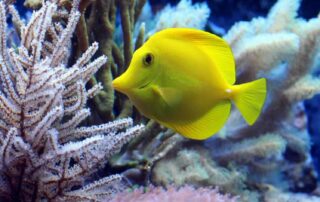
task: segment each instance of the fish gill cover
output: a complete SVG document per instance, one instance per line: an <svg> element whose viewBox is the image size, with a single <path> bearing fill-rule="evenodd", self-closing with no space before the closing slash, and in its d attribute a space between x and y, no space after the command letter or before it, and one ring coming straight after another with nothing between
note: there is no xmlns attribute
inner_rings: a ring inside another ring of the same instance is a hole
<svg viewBox="0 0 320 202"><path fill-rule="evenodd" d="M37 200L68 201L107 201L115 196L117 200L128 196L134 201L141 199L165 200L177 197L182 200L191 192L204 193L193 197L202 196L211 201L222 198L226 201L319 201L318 175L314 164L318 156L311 156L311 147L317 148L317 143L311 140L320 133L309 134L308 127L312 122L307 116L303 102L320 92L320 81L317 75L320 65L320 29L319 2L310 0L246 1L192 1L186 0L176 1L118 0L73 1L69 0L29 0L13 2L8 0L1 3L1 26L0 109L0 177L0 196L3 201L33 201ZM236 61L237 81L241 84L264 76L268 81L268 93L265 106L257 122L252 126L247 126L237 110L233 110L225 127L208 141L191 141L157 123L142 116L127 98L114 92L111 83L113 79L123 73L129 65L133 54L152 34L169 27L190 27L208 31L222 36L231 47ZM6 14L10 14L9 26L6 25ZM135 138L121 150L121 146L132 138ZM19 18L16 5L24 19ZM142 128L141 123L145 124L144 130L138 135ZM318 115L313 112L310 117ZM132 127L133 122L138 126Z"/></svg>

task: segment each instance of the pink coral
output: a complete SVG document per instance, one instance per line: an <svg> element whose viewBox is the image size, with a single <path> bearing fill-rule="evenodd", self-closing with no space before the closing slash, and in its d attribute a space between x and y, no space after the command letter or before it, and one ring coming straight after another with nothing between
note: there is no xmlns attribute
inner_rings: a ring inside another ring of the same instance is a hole
<svg viewBox="0 0 320 202"><path fill-rule="evenodd" d="M173 202L171 201L178 202L193 202L197 201L206 202L234 202L238 201L238 197L233 197L229 195L224 195L219 193L217 189L203 188L199 188L197 189L191 186L185 186L178 188L171 186L166 189L159 187L155 187L151 186L153 187L148 187L146 192L143 188L136 189L132 192L128 192L118 193L110 202Z"/></svg>

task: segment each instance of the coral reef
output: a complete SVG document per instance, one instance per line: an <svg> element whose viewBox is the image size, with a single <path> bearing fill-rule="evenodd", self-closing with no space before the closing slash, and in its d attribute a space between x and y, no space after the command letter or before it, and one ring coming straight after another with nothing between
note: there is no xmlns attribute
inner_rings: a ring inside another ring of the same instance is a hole
<svg viewBox="0 0 320 202"><path fill-rule="evenodd" d="M168 187L165 191L162 187L155 187L151 186L146 188L145 191L142 188L133 190L132 192L123 192L116 195L111 201L112 202L159 202L163 201L170 202L168 201L183 202L192 202L196 201L211 202L216 202L220 201L227 202L234 202L238 201L238 197L232 197L228 195L223 195L218 192L218 190L214 189L206 188L202 188L196 189L190 186L183 186L179 188L172 186Z"/></svg>
<svg viewBox="0 0 320 202"><path fill-rule="evenodd" d="M272 140L273 143L285 140L286 144L285 151L282 146L277 149L271 148L266 153L265 159L270 159L273 155L275 166L273 170L281 170L281 172L286 172L285 164L306 167L313 165L308 165L307 159L309 155L309 135L304 125L296 124L297 114L297 108L299 108L299 102L309 98L319 92L319 79L312 76L312 72L315 67L315 60L319 50L320 18L314 18L307 21L297 17L297 10L300 4L300 1L279 0L274 6L266 18L256 18L249 22L240 22L233 26L224 38L230 43L233 50L237 65L238 77L241 82L262 76L268 78L268 98L266 106L258 122L252 128L244 125L235 111L224 132L227 137L217 143L224 146L215 148L214 156L219 161L225 159L225 154L237 153L241 151L241 147L237 146L239 141L252 141L252 137L257 140L263 138L270 133L279 140ZM260 150L265 147L262 145L256 146L246 155L238 158L238 162L248 164L244 158L252 159L256 165L249 166L252 171L262 168L266 168L270 167L270 161L261 162L257 164L257 158L262 159L257 150ZM302 157L293 162L285 156L288 151ZM224 150L227 145L228 151L221 155L221 149ZM280 154L284 154L283 158L278 158Z"/></svg>
<svg viewBox="0 0 320 202"><path fill-rule="evenodd" d="M312 97L320 91L319 79L313 76L312 72L318 67L317 61L320 45L320 18L305 20L296 15L301 1L278 0L271 10L266 18L261 17L255 18L248 22L240 22L235 24L224 37L232 47L237 66L237 82L241 83L265 76L268 80L268 96L265 108L257 123L252 126L247 126L236 110L233 111L225 128L217 135L206 143L212 154L213 162L209 164L211 170L225 169L226 179L232 178L233 171L237 170L242 183L238 190L231 187L222 187L223 192L240 194L242 201L258 201L270 187L275 187L280 191L300 191L309 193L316 189L317 184L316 175L310 160L310 138L306 126L306 120L301 101ZM203 186L210 185L219 186L221 181L204 176L211 175L202 162L209 162L210 157L201 156L206 160L197 160L191 164L186 165L181 162L188 162L188 155L193 156L189 159L198 159L200 155L191 148L187 147L182 151L178 149L170 152L167 157L155 163L152 173L154 183L165 185L190 183ZM251 190L249 195L243 190ZM193 174L184 171L191 169Z"/></svg>
<svg viewBox="0 0 320 202"><path fill-rule="evenodd" d="M1 167L1 185L0 194L3 199L32 198L65 200L76 199L108 199L110 192L121 188L120 175L104 177L99 181L94 175L112 154L109 164L112 173L121 170L130 182L145 185L165 185L175 194L180 190L199 191L194 188L170 188L171 184L181 185L190 184L195 187L207 186L212 187L218 186L221 192L239 195L239 201L318 201L319 197L309 195L317 188L317 181L310 155L310 139L306 126L308 122L301 101L314 96L320 90L319 79L312 74L319 66L320 16L307 20L298 17L299 0L278 0L266 17L259 17L246 22L238 22L223 36L232 47L237 65L237 82L242 83L266 76L268 82L268 98L262 115L254 126L247 126L237 111L233 111L225 128L205 143L187 140L153 121L143 118L125 97L114 93L111 84L112 79L122 73L129 64L134 50L140 47L149 34L167 27L194 27L200 29L213 28L213 21L206 26L210 11L206 3L192 3L188 0L181 0L177 6L169 5L157 13L152 13L151 6L146 0L84 0L80 2L68 0L42 2L43 6L35 12L27 25L23 25L14 9L9 7L17 32L21 34L21 43L12 48L6 48L4 4L2 8L0 28L1 90L0 152L3 163ZM142 190L133 191L133 195L121 193L117 197L140 197L146 200L157 195L161 196L169 193L161 188L151 188L150 194L143 194ZM120 153L113 155L124 143L138 134L143 126L131 127L133 122L146 124L145 130ZM41 1L25 0L25 5L37 10ZM120 120L98 126L87 126L104 123L115 119ZM102 55L91 62L95 52ZM77 37L70 42L74 29ZM197 18L192 18L193 12L197 12ZM292 192L304 192L308 194L296 194ZM208 1L209 6L217 1ZM129 116L133 119L121 119ZM224 29L217 33L225 33Z"/></svg>
<svg viewBox="0 0 320 202"><path fill-rule="evenodd" d="M122 119L105 124L88 126L80 126L78 125L90 115L90 111L86 106L87 100L97 94L102 87L99 83L86 90L85 85L91 77L107 60L106 56L101 56L90 62L98 47L98 43L93 43L69 68L68 61L71 51L71 38L78 22L80 15L78 9L79 1L73 1L69 11L64 8L58 6L58 1L44 1L41 8L33 13L27 25L23 23L14 7L0 2L0 119L0 201L38 201L43 200L68 201L86 201L107 200L110 194L121 188L121 175L105 176L98 180L94 175L121 146L140 133L143 127L142 125L132 127L132 119ZM6 5L10 12L16 28L20 34L20 44L15 48L6 47L8 37L6 19ZM66 21L62 19L53 19L54 16L61 16L62 12L68 17Z"/></svg>
<svg viewBox="0 0 320 202"><path fill-rule="evenodd" d="M234 25L224 37L231 45L236 60L239 84L265 76L268 80L268 99L264 110L258 122L254 126L248 127L236 111L233 112L227 125L219 134L205 143L211 151L212 155L202 155L202 149L193 150L191 145L196 144L180 137L172 131L166 129L153 121L149 121L140 116L126 99L118 95L114 98L110 83L111 79L125 70L129 63L133 50L138 48L144 41L145 33L152 33L157 30L172 26L195 27L194 23L185 20L187 16L185 10L197 10L201 15L202 22L198 22L197 27L202 29L207 20L208 13L205 4L193 5L188 1L182 1L175 7L170 5L153 17L160 20L162 16L173 15L177 16L167 23L153 22L142 23L143 18L151 22L150 18L139 17L140 13L144 14L144 6L146 1L110 1L103 7L104 3L98 0L90 5L85 12L89 18L85 21L86 29L83 33L87 33L87 42L94 40L104 44L100 50L110 58L109 62L95 78L105 86L104 90L95 100L94 109L101 118L132 116L136 122L146 122L146 129L142 135L129 144L126 150L112 158L110 165L116 169L128 169L125 174L130 179L136 179L135 183L147 184L150 180L156 184L167 185L173 183L179 184L190 183L199 186L221 186L221 190L225 192L240 195L242 201L259 201L271 187L276 187L281 192L295 191L312 192L316 186L316 177L309 159L310 144L309 135L306 129L306 120L301 102L319 92L319 80L311 75L316 65L317 53L319 49L319 17L308 20L301 19L296 15L301 1L278 0L266 18L261 17L255 18L248 22L240 22ZM181 163L190 159L200 159L187 166L183 167ZM233 175L237 175L237 182L232 186L228 186L227 179L231 179L232 184ZM117 28L116 21L116 13L118 9L120 14L121 26ZM222 181L220 176L216 173L223 173L226 181ZM186 168L193 171L193 175L188 172L181 172ZM103 19L102 13L108 13L107 17ZM181 5L188 7L181 12ZM100 21L104 27L96 26ZM203 175L194 174L195 170ZM100 11L92 13L95 8ZM170 170L171 174L163 175ZM181 147L185 147L184 151L180 151Z"/></svg>
<svg viewBox="0 0 320 202"><path fill-rule="evenodd" d="M198 146L179 151L175 156L168 155L165 159L161 160L155 165L153 169L154 173L152 180L161 184L166 185L174 183L177 186L182 186L185 184L192 184L198 187L205 186L209 186L213 184L223 190L227 190L231 193L236 193L244 190L243 175L235 170L231 171L222 167L218 166L210 157L209 152L202 148Z"/></svg>
<svg viewBox="0 0 320 202"><path fill-rule="evenodd" d="M132 142L124 152L112 157L111 166L118 169L128 169L126 175L131 179L140 179L134 182L143 184L147 183L150 176L153 183L165 185L172 183L180 184L193 183L199 186L204 185L222 186L224 192L242 195L242 200L253 201L258 201L263 191L264 184L270 184L282 190L307 190L311 192L315 187L315 174L309 160L310 140L306 129L304 112L300 102L318 93L319 89L317 78L313 77L311 73L314 68L318 49L319 18L315 18L307 21L296 16L300 1L279 0L272 9L266 18L261 17L253 19L249 22L240 22L233 26L224 37L231 45L236 60L239 84L261 77L267 77L269 93L267 103L263 113L258 122L253 127L247 127L237 112L233 111L230 120L223 131L205 143L212 151L213 162L208 155L204 157L208 163L207 168L212 171L224 169L227 179L233 179L232 176L236 171L240 181L239 186L230 187L221 185L217 180L213 180L208 177L199 181L187 180L188 173L182 171L180 158L186 159L189 155L196 159L199 153L194 150L188 151L188 141L180 137L172 131L166 129L152 121L147 121L136 112L128 101L121 96L116 96L113 102L114 110L112 116L121 117L128 115L133 117L137 121L146 122L146 129L143 134ZM126 69L132 55L132 51L140 46L145 38L144 33L152 33L156 30L172 26L195 27L183 18L177 17L166 23L160 23L163 21L141 23L142 19L151 20L142 16L138 17L141 12L143 15L148 5L142 8L145 2L139 1L133 1L125 5L122 1L115 3L111 1L108 8L112 21L104 24L112 25L112 29L117 31L115 36L116 40L112 39L113 35L98 39L99 34L90 23L90 17L86 23L93 36L88 35L90 40L109 40L114 45L104 53L111 57L110 66L112 70L105 79L99 79L107 85L110 77L117 76ZM205 4L193 5L188 1L181 1L176 7L168 6L152 18L161 19L162 15L167 16L174 11L174 16L186 16L179 6L187 6L189 10L198 10L201 15L202 22L197 25L203 27L206 21L208 13ZM117 9L120 9L121 29L116 28L114 17ZM309 182L299 189L297 183L309 177ZM167 175L161 175L169 170L169 166L172 172L171 178ZM99 3L94 3L87 12L92 10ZM100 18L96 13L93 22ZM180 181L172 176L181 176ZM185 151L178 150L186 145ZM165 176L169 177L167 181L162 181ZM189 165L191 170L198 167ZM105 91L108 95L112 91ZM253 174L247 176L248 171ZM124 40L119 40L119 35Z"/></svg>

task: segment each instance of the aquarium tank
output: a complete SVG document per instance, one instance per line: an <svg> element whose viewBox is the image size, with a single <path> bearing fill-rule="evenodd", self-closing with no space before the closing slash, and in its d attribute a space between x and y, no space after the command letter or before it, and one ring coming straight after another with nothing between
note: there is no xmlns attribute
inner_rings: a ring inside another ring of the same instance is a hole
<svg viewBox="0 0 320 202"><path fill-rule="evenodd" d="M315 0L0 0L0 202L60 201L73 202L189 202L320 202L320 0Z"/></svg>

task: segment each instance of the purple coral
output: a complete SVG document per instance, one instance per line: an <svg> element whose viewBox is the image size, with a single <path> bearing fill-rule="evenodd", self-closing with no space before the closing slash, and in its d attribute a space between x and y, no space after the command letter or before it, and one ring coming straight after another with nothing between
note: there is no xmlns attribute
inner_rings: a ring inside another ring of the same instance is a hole
<svg viewBox="0 0 320 202"><path fill-rule="evenodd" d="M148 187L146 192L143 188L136 189L131 192L118 193L110 202L173 202L171 201L178 202L193 202L197 201L206 202L234 202L238 201L238 197L233 197L229 195L224 195L218 192L218 189L202 188L195 188L191 186L187 185L179 188L173 187L175 186L170 186L166 189L159 187Z"/></svg>

